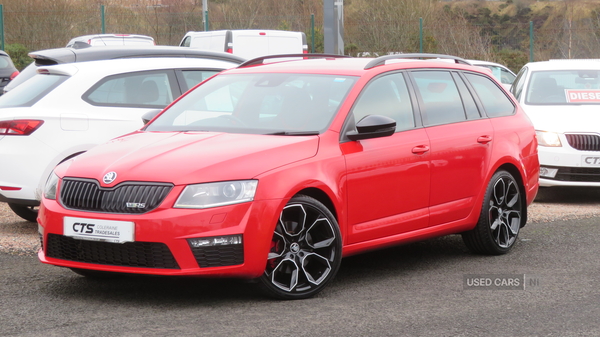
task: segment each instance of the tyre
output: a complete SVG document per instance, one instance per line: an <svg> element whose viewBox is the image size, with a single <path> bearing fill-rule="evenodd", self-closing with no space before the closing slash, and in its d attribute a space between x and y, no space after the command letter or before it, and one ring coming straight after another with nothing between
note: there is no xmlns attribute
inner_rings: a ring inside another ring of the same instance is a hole
<svg viewBox="0 0 600 337"><path fill-rule="evenodd" d="M331 212L322 203L311 197L300 195L290 200L281 213L272 238L266 269L258 283L261 290L269 296L279 299L303 299L312 297L322 290L334 277L338 270L341 263L342 241L337 221Z"/></svg>
<svg viewBox="0 0 600 337"><path fill-rule="evenodd" d="M498 255L507 253L515 245L520 229L526 220L526 208L519 184L509 172L505 171L499 171L494 174L487 187L481 211L480 217L476 226L473 230L462 233L462 238L466 245L472 252L491 255Z"/></svg>
<svg viewBox="0 0 600 337"><path fill-rule="evenodd" d="M8 204L12 211L20 217L28 221L33 222L37 222L38 208L38 206L23 205L19 204L9 203Z"/></svg>

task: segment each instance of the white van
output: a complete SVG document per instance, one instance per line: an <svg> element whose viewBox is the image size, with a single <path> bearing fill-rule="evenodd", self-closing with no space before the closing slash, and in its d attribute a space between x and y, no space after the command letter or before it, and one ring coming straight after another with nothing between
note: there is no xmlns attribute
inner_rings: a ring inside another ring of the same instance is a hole
<svg viewBox="0 0 600 337"><path fill-rule="evenodd" d="M215 31L203 31L199 32L193 31L188 32L181 41L180 46L199 48L213 51L226 52L248 59L266 55L307 53L308 49L306 37L305 33L301 32L274 30L219 30Z"/></svg>
<svg viewBox="0 0 600 337"><path fill-rule="evenodd" d="M151 45L156 45L154 40L151 36L132 34L96 34L94 35L87 35L76 37L70 40L66 46L67 47L77 47L77 44L82 42L90 46L106 46L129 45L142 45L146 46Z"/></svg>

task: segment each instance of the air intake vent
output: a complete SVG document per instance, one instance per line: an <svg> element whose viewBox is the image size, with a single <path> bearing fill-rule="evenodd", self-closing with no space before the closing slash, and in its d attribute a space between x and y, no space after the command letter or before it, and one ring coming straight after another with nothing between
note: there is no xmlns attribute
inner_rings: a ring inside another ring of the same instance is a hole
<svg viewBox="0 0 600 337"><path fill-rule="evenodd" d="M194 256L198 264L201 268L210 267L217 267L244 264L244 254L243 245L239 245L216 246L212 247L191 247Z"/></svg>
<svg viewBox="0 0 600 337"><path fill-rule="evenodd" d="M179 269L178 265L166 244L162 243L148 242L130 242L122 244L117 244L104 242L79 240L64 236L55 234L49 234L47 240L46 255L51 258L88 263L119 266L153 268Z"/></svg>
<svg viewBox="0 0 600 337"><path fill-rule="evenodd" d="M125 182L111 188L104 188L100 187L97 181L89 179L65 178L62 183L60 193L60 200L63 206L68 209L112 213L146 213L158 207L173 187L173 184L163 183Z"/></svg>

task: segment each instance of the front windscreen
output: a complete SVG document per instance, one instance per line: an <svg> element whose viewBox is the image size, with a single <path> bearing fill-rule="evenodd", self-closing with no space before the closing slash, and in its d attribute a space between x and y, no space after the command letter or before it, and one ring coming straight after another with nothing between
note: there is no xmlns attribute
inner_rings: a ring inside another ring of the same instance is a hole
<svg viewBox="0 0 600 337"><path fill-rule="evenodd" d="M356 77L308 74L260 73L262 74L223 74L215 77L186 95L146 127L146 131L205 131L262 134L318 134L327 128L350 89L356 81Z"/></svg>
<svg viewBox="0 0 600 337"><path fill-rule="evenodd" d="M600 104L600 70L558 70L556 71L543 71L533 72L527 88L525 102L530 105L561 104Z"/></svg>

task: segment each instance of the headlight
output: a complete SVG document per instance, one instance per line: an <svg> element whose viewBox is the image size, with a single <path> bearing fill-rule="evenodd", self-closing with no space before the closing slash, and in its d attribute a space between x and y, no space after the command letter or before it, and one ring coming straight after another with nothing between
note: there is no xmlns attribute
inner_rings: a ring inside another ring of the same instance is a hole
<svg viewBox="0 0 600 337"><path fill-rule="evenodd" d="M242 181L231 181L210 183L190 185L186 186L173 207L177 208L207 208L227 205L252 201L255 194L258 182L257 180L246 180Z"/></svg>
<svg viewBox="0 0 600 337"><path fill-rule="evenodd" d="M538 144L541 146L554 147L561 147L562 145L560 141L558 133L541 131L536 131L536 135L538 140Z"/></svg>
<svg viewBox="0 0 600 337"><path fill-rule="evenodd" d="M59 177L53 172L49 177L45 185L44 192L44 196L46 199L50 199L55 200L56 198L56 192L59 179Z"/></svg>

